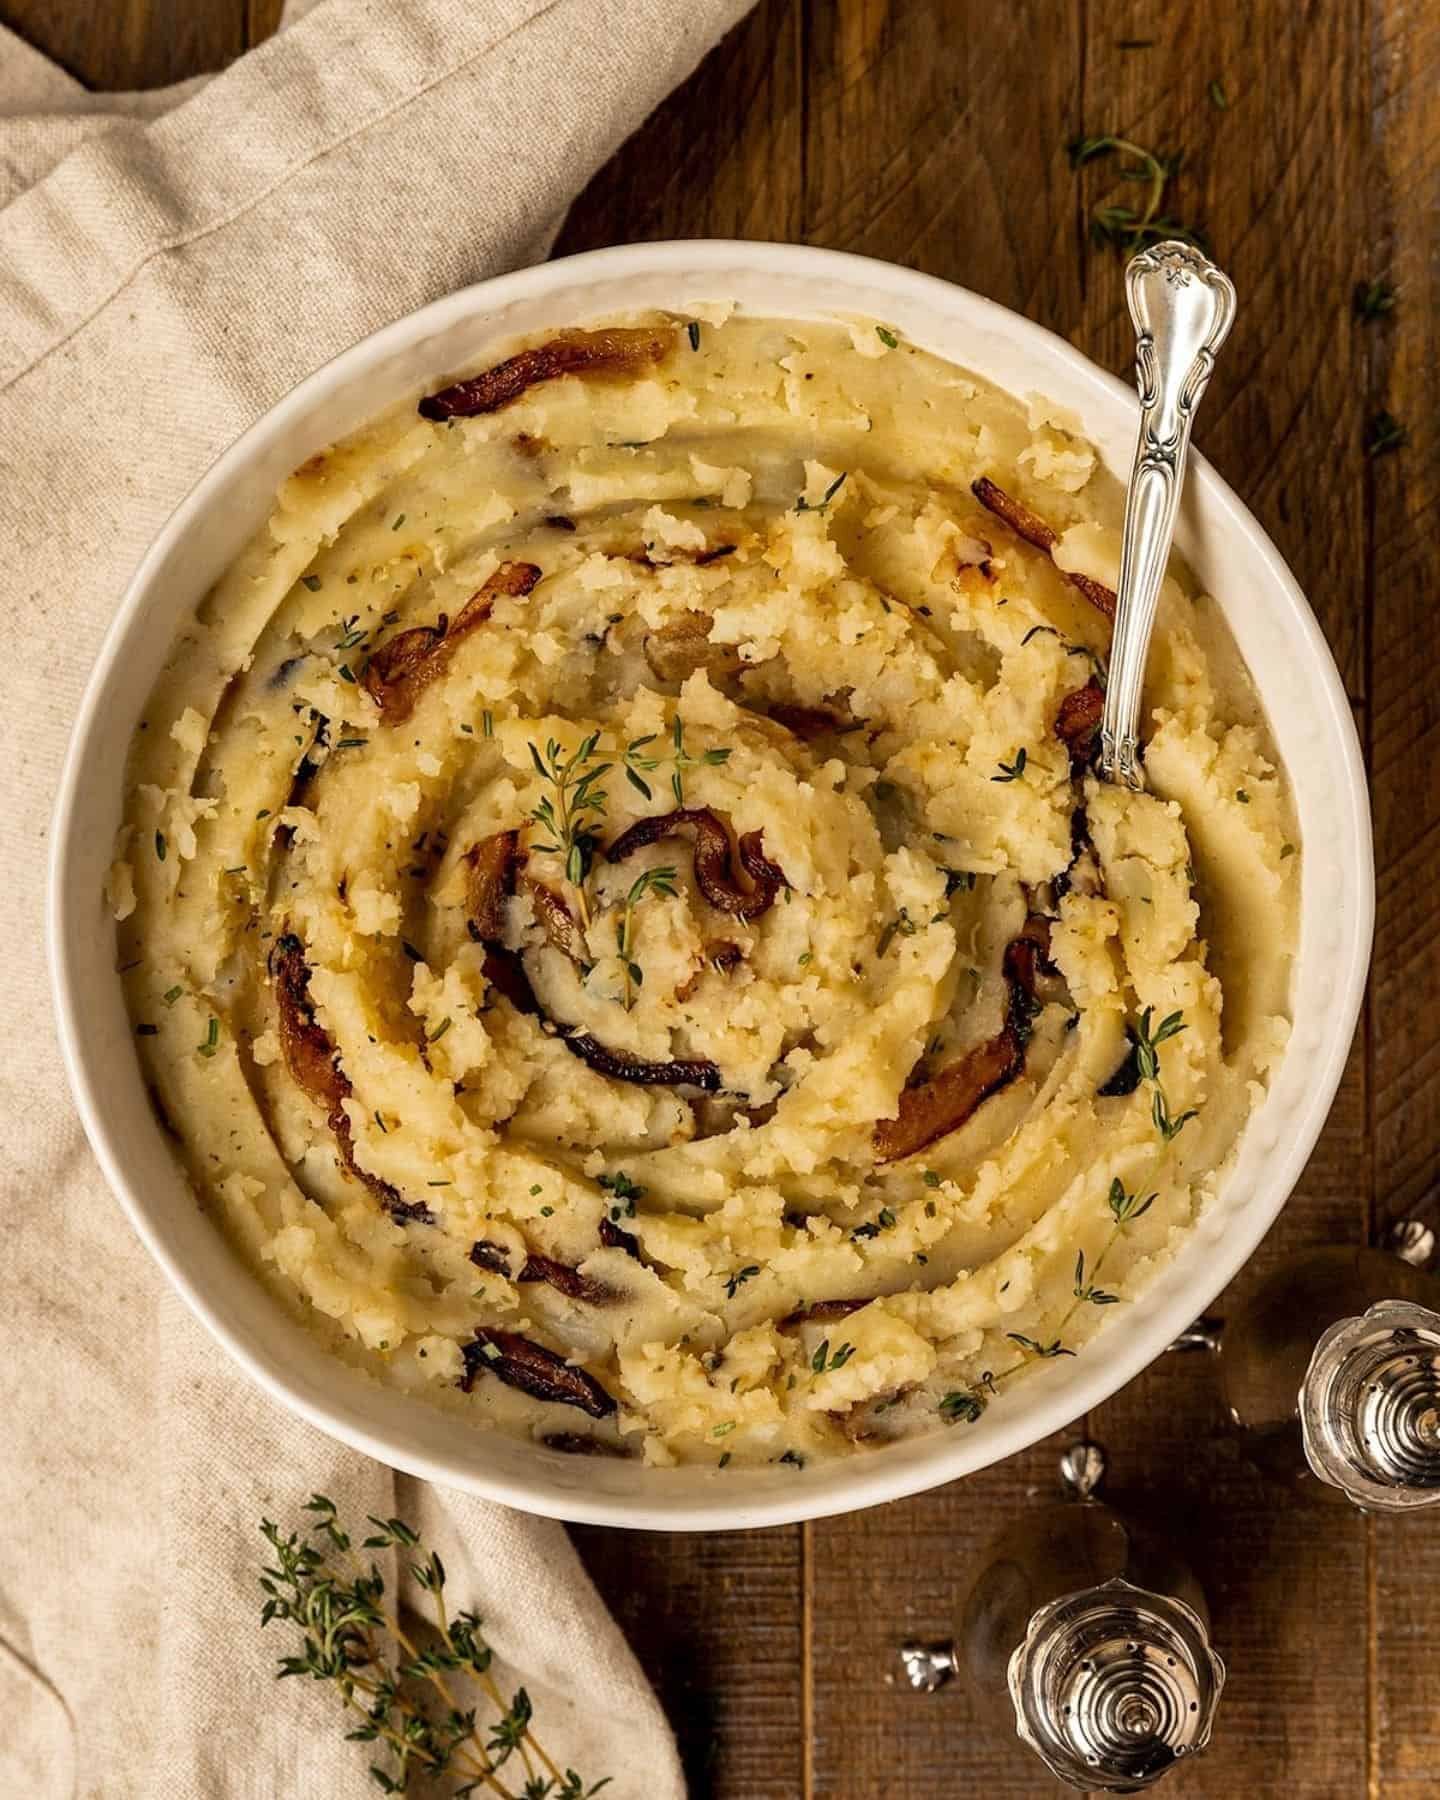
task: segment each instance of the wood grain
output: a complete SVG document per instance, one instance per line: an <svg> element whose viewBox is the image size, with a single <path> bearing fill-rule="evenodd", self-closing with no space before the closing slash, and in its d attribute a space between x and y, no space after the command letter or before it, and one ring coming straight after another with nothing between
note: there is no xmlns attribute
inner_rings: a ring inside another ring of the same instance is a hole
<svg viewBox="0 0 1440 1800"><path fill-rule="evenodd" d="M1366 494L1374 561L1369 603L1373 662L1371 758L1378 881L1373 1034L1374 1192L1379 1224L1414 1215L1440 1227L1440 707L1428 662L1440 581L1440 474L1433 442L1440 413L1440 152L1440 12L1385 0L1371 15L1371 190L1378 212L1369 273L1387 273L1399 288L1395 315L1366 331L1368 407L1388 410L1407 423L1411 439L1403 450L1370 463ZM1440 1792L1440 1692L1433 1677L1440 1624L1440 1535L1433 1515L1410 1521L1377 1521L1372 1528L1370 1633L1372 1660L1370 1794L1377 1800L1426 1800Z"/></svg>
<svg viewBox="0 0 1440 1800"><path fill-rule="evenodd" d="M1077 133L1115 132L1186 156L1166 206L1203 231L1239 287L1243 311L1204 406L1199 444L1259 515L1310 595L1346 681L1372 768L1379 891L1373 995L1335 1109L1294 1200L1220 1309L1234 1308L1261 1274L1311 1243L1355 1241L1401 1215L1440 1221L1440 707L1428 662L1439 576L1435 420L1440 417L1440 13L1409 0L1261 0L1231 8L1189 0L1017 0L1007 8L960 7L951 0L765 0L601 172L575 206L558 249L687 235L796 239L901 261L967 285L1060 331L1105 366L1124 371L1132 354L1117 257L1086 244L1086 218L1116 178L1113 162L1071 172L1063 147ZM1059 1791L958 1685L927 1699L896 1685L898 1642L949 1632L965 1572L999 1524L1053 1484L1058 1439L959 1485L863 1515L777 1531L689 1538L576 1530L577 1544L651 1675L677 1728L696 1800L919 1800L953 1792L1000 1800L1047 1800ZM1181 1533L1204 1581L1231 1675L1212 1751L1166 1783L1177 1797L1414 1800L1440 1793L1440 1693L1432 1671L1440 1623L1440 1540L1432 1524L1372 1524L1342 1511L1296 1510L1238 1457L1205 1358L1165 1358L1086 1422L1111 1452L1114 1494ZM97 85L141 87L218 66L275 26L274 0L0 0L0 17ZM1384 274L1401 290L1394 316L1362 326L1348 304L1355 282ZM1373 462L1361 450L1367 417L1384 407L1410 426L1408 446Z"/></svg>
<svg viewBox="0 0 1440 1800"><path fill-rule="evenodd" d="M11 27L88 86L114 90L133 90L161 86L221 67L246 48L246 0L0 0L0 22Z"/></svg>

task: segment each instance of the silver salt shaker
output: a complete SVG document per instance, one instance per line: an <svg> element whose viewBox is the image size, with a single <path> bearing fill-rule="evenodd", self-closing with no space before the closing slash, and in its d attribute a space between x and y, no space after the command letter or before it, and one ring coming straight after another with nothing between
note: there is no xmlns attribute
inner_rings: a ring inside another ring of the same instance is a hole
<svg viewBox="0 0 1440 1800"><path fill-rule="evenodd" d="M1204 1748L1210 1737L1225 1676L1224 1665L1210 1643L1206 1602L1192 1571L1162 1538L1094 1497L1105 1463L1098 1446L1081 1443L1066 1453L1060 1471L1070 1498L1031 1511L992 1544L962 1606L959 1636L953 1643L904 1646L901 1657L910 1684L928 1692L963 1672L988 1717L1012 1717L1018 1735L1059 1779L1080 1791L1137 1792Z"/></svg>
<svg viewBox="0 0 1440 1800"><path fill-rule="evenodd" d="M1391 1249L1327 1248L1304 1253L1267 1280L1232 1321L1201 1321L1183 1341L1217 1351L1226 1402L1248 1456L1267 1473L1324 1501L1352 1503L1369 1512L1402 1513L1440 1504L1440 1278L1421 1267L1433 1248L1433 1233L1413 1222L1392 1232Z"/></svg>

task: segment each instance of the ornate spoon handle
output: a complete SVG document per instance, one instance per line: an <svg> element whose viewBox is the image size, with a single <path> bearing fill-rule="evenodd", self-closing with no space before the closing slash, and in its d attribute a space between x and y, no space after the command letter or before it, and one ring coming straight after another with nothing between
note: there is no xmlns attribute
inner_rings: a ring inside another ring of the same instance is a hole
<svg viewBox="0 0 1440 1800"><path fill-rule="evenodd" d="M1113 642L1102 722L1100 769L1102 777L1139 790L1144 785L1137 751L1141 695L1148 646L1177 516L1193 415L1236 313L1236 293L1227 276L1196 249L1171 240L1138 253L1126 271L1127 300L1137 335L1137 382L1141 403L1140 430L1127 498Z"/></svg>

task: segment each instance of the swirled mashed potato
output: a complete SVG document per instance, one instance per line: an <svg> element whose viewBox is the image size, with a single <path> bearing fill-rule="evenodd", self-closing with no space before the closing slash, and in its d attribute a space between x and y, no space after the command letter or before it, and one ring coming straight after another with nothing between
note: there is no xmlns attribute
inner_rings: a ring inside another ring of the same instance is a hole
<svg viewBox="0 0 1440 1800"><path fill-rule="evenodd" d="M1103 787L1088 770L1108 648L1121 496L1072 422L1016 401L872 323L776 323L713 312L556 338L314 456L282 486L273 516L184 630L134 741L127 818L110 883L140 1055L197 1193L252 1267L347 1360L470 1423L662 1464L785 1461L966 1423L1120 1314L1193 1225L1283 1045L1297 883L1289 797L1248 682L1211 607L1168 582L1147 686L1145 795Z"/></svg>

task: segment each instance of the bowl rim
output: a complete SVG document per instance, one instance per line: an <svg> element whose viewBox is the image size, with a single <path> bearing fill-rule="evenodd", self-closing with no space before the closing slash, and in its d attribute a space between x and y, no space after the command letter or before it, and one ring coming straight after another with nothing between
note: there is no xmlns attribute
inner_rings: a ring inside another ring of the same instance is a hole
<svg viewBox="0 0 1440 1800"><path fill-rule="evenodd" d="M49 970L62 1058L81 1122L107 1182L142 1242L195 1317L256 1384L277 1402L331 1436L393 1468L546 1517L637 1529L749 1529L824 1517L914 1495L995 1463L1066 1427L1119 1390L1155 1359L1183 1320L1158 1333L1154 1319L1104 1334L1113 1354L992 1420L984 1456L966 1455L965 1440L950 1433L930 1433L928 1459L900 1464L883 1455L845 1459L849 1479L817 1490L800 1481L746 1498L718 1490L699 1498L666 1497L664 1469L647 1470L654 1489L637 1502L585 1491L533 1493L525 1480L448 1461L364 1421L361 1408L319 1397L222 1322L127 1172L123 1156L102 1122L98 1098L102 1077L80 1027L86 1001L75 971L74 821L88 748L122 653L158 570L237 473L324 396L343 388L391 352L464 322L590 277L673 276L678 286L705 275L722 284L740 263L766 277L827 280L842 287L882 287L921 306L961 313L1035 350L1038 388L1052 364L1063 365L1071 378L1138 411L1134 391L1051 330L958 284L876 258L795 244L729 239L683 239L611 247L551 261L476 282L393 320L322 363L264 412L214 460L179 502L142 557L124 590L86 684L70 734L52 815L45 913ZM1367 778L1349 701L1319 623L1279 551L1233 490L1197 452L1189 475L1267 577L1321 684L1312 697L1344 768L1349 840L1361 854L1322 1060L1309 1070L1310 1088L1264 1182L1274 1197L1214 1244L1191 1316L1200 1313L1243 1266L1285 1205L1328 1116L1346 1062L1366 984L1374 914L1374 880Z"/></svg>

